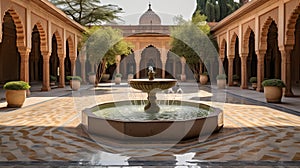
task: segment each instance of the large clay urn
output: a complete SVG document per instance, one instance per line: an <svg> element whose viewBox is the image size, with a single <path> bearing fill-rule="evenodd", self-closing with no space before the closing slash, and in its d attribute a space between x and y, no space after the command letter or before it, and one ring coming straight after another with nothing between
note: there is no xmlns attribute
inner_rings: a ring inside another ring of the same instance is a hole
<svg viewBox="0 0 300 168"><path fill-rule="evenodd" d="M19 108L22 107L24 102L26 98L26 90L6 90L6 100L8 105L6 106L9 107L15 107Z"/></svg>

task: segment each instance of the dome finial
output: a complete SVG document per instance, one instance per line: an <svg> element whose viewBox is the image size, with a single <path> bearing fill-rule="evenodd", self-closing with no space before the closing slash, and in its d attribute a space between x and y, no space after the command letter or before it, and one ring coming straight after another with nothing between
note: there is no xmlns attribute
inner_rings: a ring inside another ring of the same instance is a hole
<svg viewBox="0 0 300 168"><path fill-rule="evenodd" d="M151 11L152 10L151 7L151 2L149 0L149 9L147 10Z"/></svg>

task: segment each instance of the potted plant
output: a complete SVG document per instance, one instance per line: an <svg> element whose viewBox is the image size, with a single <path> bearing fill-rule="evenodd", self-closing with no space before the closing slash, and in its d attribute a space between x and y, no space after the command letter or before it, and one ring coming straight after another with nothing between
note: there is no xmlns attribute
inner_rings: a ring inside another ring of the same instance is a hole
<svg viewBox="0 0 300 168"><path fill-rule="evenodd" d="M219 74L219 76L218 74L216 78L217 80L217 85L219 89L224 89L226 85L226 78L227 78L226 74Z"/></svg>
<svg viewBox="0 0 300 168"><path fill-rule="evenodd" d="M282 80L278 79L267 79L262 82L262 86L264 87L264 94L267 101L267 102L272 103L277 103L281 102L282 94L282 88L285 87L285 83Z"/></svg>
<svg viewBox="0 0 300 168"><path fill-rule="evenodd" d="M200 74L200 78L199 81L200 79L200 84L204 85L207 84L208 80L208 72L203 72L205 73Z"/></svg>
<svg viewBox="0 0 300 168"><path fill-rule="evenodd" d="M120 84L121 82L122 74L121 73L117 73L115 76L115 82L116 84Z"/></svg>
<svg viewBox="0 0 300 168"><path fill-rule="evenodd" d="M134 74L130 73L129 75L128 73L128 80L133 79L134 78Z"/></svg>
<svg viewBox="0 0 300 168"><path fill-rule="evenodd" d="M50 75L50 85L53 86L54 86L57 80L57 77L52 75Z"/></svg>
<svg viewBox="0 0 300 168"><path fill-rule="evenodd" d="M240 77L236 74L234 75L233 76L233 85L236 86L240 83L239 82Z"/></svg>
<svg viewBox="0 0 300 168"><path fill-rule="evenodd" d="M67 78L70 82L70 86L72 90L76 91L79 90L80 86L82 80L80 76L67 76Z"/></svg>
<svg viewBox="0 0 300 168"><path fill-rule="evenodd" d="M30 87L30 86L27 82L21 81L11 81L6 83L3 88L6 90L6 100L8 104L7 107L18 107L18 108L22 107L23 104L26 98L26 89L27 91Z"/></svg>
<svg viewBox="0 0 300 168"><path fill-rule="evenodd" d="M257 87L257 77L251 77L250 80L251 85L252 83L252 87L255 91Z"/></svg>
<svg viewBox="0 0 300 168"><path fill-rule="evenodd" d="M96 78L96 73L94 72L89 72L88 74L89 78L89 82L92 84L95 84Z"/></svg>

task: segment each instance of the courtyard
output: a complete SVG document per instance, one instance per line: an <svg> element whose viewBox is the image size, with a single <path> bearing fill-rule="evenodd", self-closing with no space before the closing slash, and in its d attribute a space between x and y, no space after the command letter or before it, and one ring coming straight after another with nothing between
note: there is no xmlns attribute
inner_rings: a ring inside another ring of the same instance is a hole
<svg viewBox="0 0 300 168"><path fill-rule="evenodd" d="M77 166L141 166L198 166L254 166L271 167L276 166L291 167L300 165L300 131L299 102L288 102L287 98L283 98L283 104L267 104L263 98L263 92L258 96L255 91L247 90L242 90L237 87L231 87L221 91L225 96L225 101L221 102L224 112L224 126L219 133L215 133L204 139L199 138L170 145L166 142L124 142L99 136L100 140L85 132L80 124L81 116L80 108L85 107L85 101L79 102L77 98L82 96L86 93L95 93L93 96L97 102L105 102L114 101L114 97L121 97L125 90L129 88L125 82L119 86L108 83L95 88L90 85L84 85L79 92L72 91L69 87L56 89L52 89L51 92L32 92L30 97L26 101L22 109L6 108L6 102L0 102L0 139L1 145L0 166L26 166L30 167ZM185 88L182 96L195 101L210 105L215 104L213 93L216 88L212 86L200 86L198 93L190 93ZM148 150L155 155L143 156ZM182 83L182 87L189 83Z"/></svg>

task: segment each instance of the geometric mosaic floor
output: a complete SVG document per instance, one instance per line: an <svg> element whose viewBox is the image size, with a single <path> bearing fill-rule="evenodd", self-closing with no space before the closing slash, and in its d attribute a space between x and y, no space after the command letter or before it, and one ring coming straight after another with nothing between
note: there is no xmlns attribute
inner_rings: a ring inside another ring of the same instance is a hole
<svg viewBox="0 0 300 168"><path fill-rule="evenodd" d="M86 134L80 125L80 116L75 107L77 106L71 94L66 96L60 97L48 101L12 111L6 112L0 110L0 166L12 166L45 167L58 166L101 165L121 166L132 165L141 166L145 165L162 166L185 166L189 165L208 166L214 167L223 165L232 166L253 166L270 167L274 166L291 167L296 167L300 165L300 118L299 116L256 104L253 102L242 101L233 96L227 95L227 100L224 106L224 127L219 134L214 134L210 137L202 141L194 141L184 142L171 147L165 147L166 144L155 143L145 144L118 144L117 141L104 139L100 140ZM96 98L99 103L113 99L109 91L99 91ZM156 153L152 156L134 157L141 153L149 152ZM122 88L117 88L115 92L122 91ZM80 102L81 105L86 102Z"/></svg>

